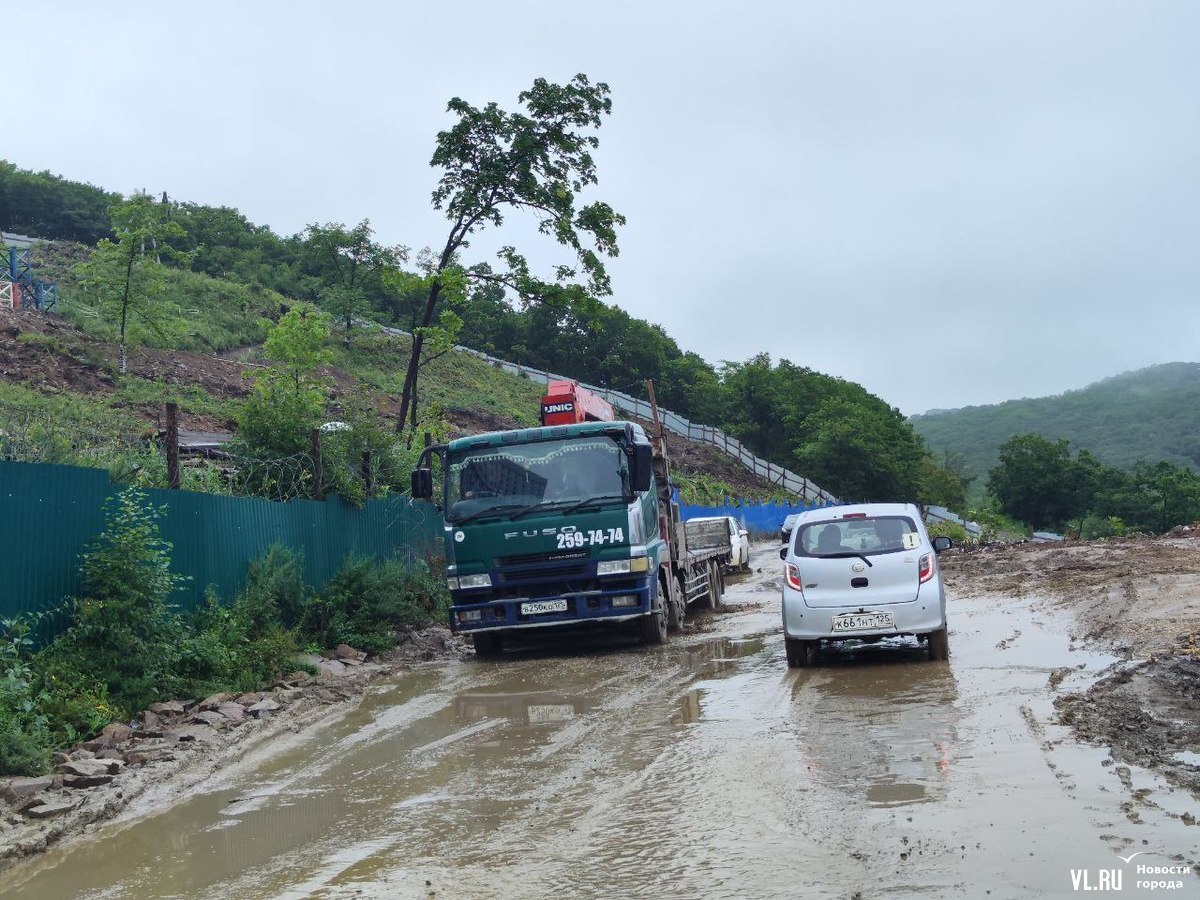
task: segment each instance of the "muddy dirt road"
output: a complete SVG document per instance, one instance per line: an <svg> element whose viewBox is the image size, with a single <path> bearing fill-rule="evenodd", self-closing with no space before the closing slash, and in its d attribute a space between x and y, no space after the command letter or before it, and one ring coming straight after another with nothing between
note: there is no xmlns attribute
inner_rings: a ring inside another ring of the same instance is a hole
<svg viewBox="0 0 1200 900"><path fill-rule="evenodd" d="M82 840L0 874L0 895L9 898L657 897L1010 898L1067 897L1122 877L1122 896L1197 897L1200 885L1193 874L1138 874L1138 866L1194 868L1200 857L1200 828L1187 824L1197 799L1147 772L1113 762L1106 750L1079 744L1054 719L1054 692L1083 690L1114 659L1073 644L1066 612L1033 599L980 594L951 602L952 660L931 664L911 641L824 652L818 669L788 671L783 661L775 548L761 547L752 563L763 572L728 585L726 612L695 615L693 631L656 650L629 644L557 652L521 650L500 662L445 662L374 687L356 711L280 753L248 762L168 811L119 821ZM1140 881L1179 882L1151 893Z"/></svg>

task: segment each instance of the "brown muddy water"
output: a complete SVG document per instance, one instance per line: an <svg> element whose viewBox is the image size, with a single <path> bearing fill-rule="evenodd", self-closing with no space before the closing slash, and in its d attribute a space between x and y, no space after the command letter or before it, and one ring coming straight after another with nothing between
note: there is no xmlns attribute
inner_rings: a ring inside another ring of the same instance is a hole
<svg viewBox="0 0 1200 900"><path fill-rule="evenodd" d="M787 670L782 652L775 551L762 548L754 563L765 571L728 586L726 613L694 614L698 629L658 649L623 643L519 651L498 662L449 662L374 687L356 712L276 754L239 769L166 811L105 827L94 836L0 874L0 897L19 898L633 897L1002 898L1067 897L1120 873L1123 896L1196 897L1200 881L1182 875L1179 889L1145 891L1136 867L1193 865L1200 859L1200 829L1180 820L1196 800L1143 772L1112 764L1106 750L1078 745L1053 719L1053 687L1079 690L1113 661L1072 645L1068 624L1032 610L1030 601L989 597L951 602L951 663L930 663L911 640L829 650L814 670Z"/></svg>

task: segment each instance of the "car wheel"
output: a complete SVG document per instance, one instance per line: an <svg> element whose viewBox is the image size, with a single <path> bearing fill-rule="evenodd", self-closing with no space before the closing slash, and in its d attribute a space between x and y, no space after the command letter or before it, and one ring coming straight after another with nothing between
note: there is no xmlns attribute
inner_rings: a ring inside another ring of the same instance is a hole
<svg viewBox="0 0 1200 900"><path fill-rule="evenodd" d="M815 663L816 641L796 640L785 637L785 650L789 667L812 667Z"/></svg>
<svg viewBox="0 0 1200 900"><path fill-rule="evenodd" d="M929 633L927 642L930 661L944 661L948 660L949 656L948 633L946 627L933 632Z"/></svg>
<svg viewBox="0 0 1200 900"><path fill-rule="evenodd" d="M501 656L503 649L503 639L500 635L489 633L472 634L472 640L476 655L482 658L495 658Z"/></svg>

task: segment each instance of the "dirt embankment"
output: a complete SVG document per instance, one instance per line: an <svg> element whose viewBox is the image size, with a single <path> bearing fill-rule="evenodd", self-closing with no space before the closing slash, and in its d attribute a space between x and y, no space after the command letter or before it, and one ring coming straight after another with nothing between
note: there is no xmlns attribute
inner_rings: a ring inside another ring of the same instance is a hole
<svg viewBox="0 0 1200 900"><path fill-rule="evenodd" d="M403 672L421 664L469 655L468 645L444 628L434 627L412 633L401 645L379 658L364 660L361 653L317 662L317 675L295 672L265 691L156 703L129 726L113 722L97 737L56 755L54 774L31 778L0 778L0 870L64 840L95 830L100 824L122 816L133 818L165 807L185 796L192 787L261 751L277 752L289 736L312 730L358 703L371 681Z"/></svg>
<svg viewBox="0 0 1200 900"><path fill-rule="evenodd" d="M1069 612L1079 627L1071 639L1102 645L1123 655L1129 661L1082 693L1067 694L1056 700L1060 718L1084 741L1111 746L1117 760L1154 769L1200 798L1200 529L1178 535L1057 544L1027 544L944 555L943 566L949 592L960 597L974 594L1033 595Z"/></svg>

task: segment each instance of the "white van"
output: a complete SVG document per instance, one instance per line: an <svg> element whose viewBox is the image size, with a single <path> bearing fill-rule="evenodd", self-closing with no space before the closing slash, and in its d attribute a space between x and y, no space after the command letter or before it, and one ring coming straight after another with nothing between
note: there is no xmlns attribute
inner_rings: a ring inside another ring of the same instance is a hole
<svg viewBox="0 0 1200 900"><path fill-rule="evenodd" d="M936 555L954 545L948 537L930 539L915 504L869 503L809 510L798 516L789 540L779 554L785 562L782 611L788 666L811 666L821 641L871 640L900 635L913 635L928 645L930 659L945 660L949 655L945 596Z"/></svg>

